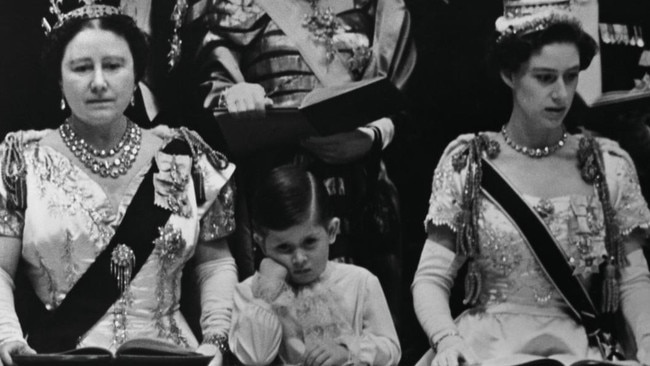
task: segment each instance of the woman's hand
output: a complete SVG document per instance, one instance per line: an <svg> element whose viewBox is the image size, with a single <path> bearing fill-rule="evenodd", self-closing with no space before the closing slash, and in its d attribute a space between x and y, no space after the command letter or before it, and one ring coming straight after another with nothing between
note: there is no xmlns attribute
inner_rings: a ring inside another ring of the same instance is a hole
<svg viewBox="0 0 650 366"><path fill-rule="evenodd" d="M368 154L372 148L374 136L370 129L356 129L352 131L321 137L310 137L302 141L301 145L325 162L332 164L343 164L353 162L359 160Z"/></svg>
<svg viewBox="0 0 650 366"><path fill-rule="evenodd" d="M474 364L478 362L476 355L460 336L451 336L443 339L438 345L438 351L431 363L431 366L457 366L463 364Z"/></svg>
<svg viewBox="0 0 650 366"><path fill-rule="evenodd" d="M339 344L336 344L328 342L319 344L307 351L303 362L303 366L337 366L345 364L348 361L349 353L348 349Z"/></svg>
<svg viewBox="0 0 650 366"><path fill-rule="evenodd" d="M272 105L273 102L267 97L264 88L259 84L254 84L242 82L232 86L225 91L223 95L225 105L231 115L235 118L260 118L265 116L265 109L267 105Z"/></svg>
<svg viewBox="0 0 650 366"><path fill-rule="evenodd" d="M0 347L0 366L13 366L14 364L11 356L17 355L26 354L36 354L36 352L23 341L8 341L10 342L3 343Z"/></svg>

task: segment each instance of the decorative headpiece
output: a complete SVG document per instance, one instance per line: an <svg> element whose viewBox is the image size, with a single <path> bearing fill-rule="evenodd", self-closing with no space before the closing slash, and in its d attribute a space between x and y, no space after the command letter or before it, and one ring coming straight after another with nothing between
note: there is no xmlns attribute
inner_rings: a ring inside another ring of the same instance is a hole
<svg viewBox="0 0 650 366"><path fill-rule="evenodd" d="M50 11L56 18L55 26L51 26L47 19L43 18L42 23L46 33L48 33L52 30L60 27L68 21L74 19L93 19L116 15L123 15L122 11L118 8L113 6L98 4L93 0L77 0L84 5L66 13L61 10L61 7L63 0L50 0Z"/></svg>
<svg viewBox="0 0 650 366"><path fill-rule="evenodd" d="M580 24L580 22L576 16L571 13L571 0L504 0L504 15L498 18L495 24L496 30L500 33L497 43L511 35L520 35L542 30L553 24L563 22L569 22Z"/></svg>

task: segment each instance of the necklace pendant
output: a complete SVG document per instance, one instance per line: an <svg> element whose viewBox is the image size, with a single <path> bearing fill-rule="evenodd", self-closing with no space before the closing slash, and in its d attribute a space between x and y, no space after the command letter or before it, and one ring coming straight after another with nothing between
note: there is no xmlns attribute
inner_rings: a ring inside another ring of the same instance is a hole
<svg viewBox="0 0 650 366"><path fill-rule="evenodd" d="M120 293L124 292L131 280L132 273L135 266L135 255L132 249L125 244L118 244L112 252L111 259L111 273L115 279Z"/></svg>

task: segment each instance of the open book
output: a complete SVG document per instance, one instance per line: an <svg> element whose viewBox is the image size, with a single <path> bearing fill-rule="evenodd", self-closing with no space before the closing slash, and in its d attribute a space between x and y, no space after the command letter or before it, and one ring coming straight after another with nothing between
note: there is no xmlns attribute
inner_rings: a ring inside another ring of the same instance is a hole
<svg viewBox="0 0 650 366"><path fill-rule="evenodd" d="M230 154L236 156L244 156L271 147L295 144L305 137L314 136L324 136L349 131L383 117L388 117L406 108L406 97L385 77L377 77L334 87L317 88L307 94L298 108L267 108L265 118L234 119L223 109L217 109L214 114Z"/></svg>
<svg viewBox="0 0 650 366"><path fill-rule="evenodd" d="M533 355L523 354L517 354L506 357L491 359L476 365L477 366L641 366L637 361L616 361L618 362L595 360L579 359L578 357L571 355L555 355L547 358Z"/></svg>
<svg viewBox="0 0 650 366"><path fill-rule="evenodd" d="M44 366L73 365L130 365L135 366L139 365L198 366L207 366L213 357L200 354L179 346L155 339L142 339L129 340L120 346L114 354L107 349L95 347L80 348L60 353L28 355L18 355L13 358L18 366L40 365Z"/></svg>

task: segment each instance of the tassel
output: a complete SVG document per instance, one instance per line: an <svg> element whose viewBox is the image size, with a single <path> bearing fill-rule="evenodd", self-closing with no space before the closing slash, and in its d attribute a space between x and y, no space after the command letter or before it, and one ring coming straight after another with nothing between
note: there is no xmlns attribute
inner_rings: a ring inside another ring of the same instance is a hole
<svg viewBox="0 0 650 366"><path fill-rule="evenodd" d="M463 301L463 304L472 306L476 304L478 300L481 290L482 285L482 281L481 276L478 270L475 260L471 259L468 265L469 266L468 271L465 278L465 297Z"/></svg>
<svg viewBox="0 0 650 366"><path fill-rule="evenodd" d="M611 258L607 263L605 267L604 276L602 286L602 292L601 311L604 313L613 313L617 311L620 297L620 290L618 281L616 277L616 267L613 262L615 258Z"/></svg>
<svg viewBox="0 0 650 366"><path fill-rule="evenodd" d="M192 169L192 177L194 185L195 192L197 204L199 206L206 202L206 197L204 183L204 179L201 168L198 164L198 161L194 161Z"/></svg>
<svg viewBox="0 0 650 366"><path fill-rule="evenodd" d="M27 191L26 186L26 165L24 160L22 140L17 139L14 134L9 134L6 139L7 149L3 158L3 163L2 180L7 191L7 208L14 210L24 210L26 206Z"/></svg>
<svg viewBox="0 0 650 366"><path fill-rule="evenodd" d="M120 294L123 293L130 283L136 260L133 250L125 244L118 244L112 252L110 270L116 281Z"/></svg>

